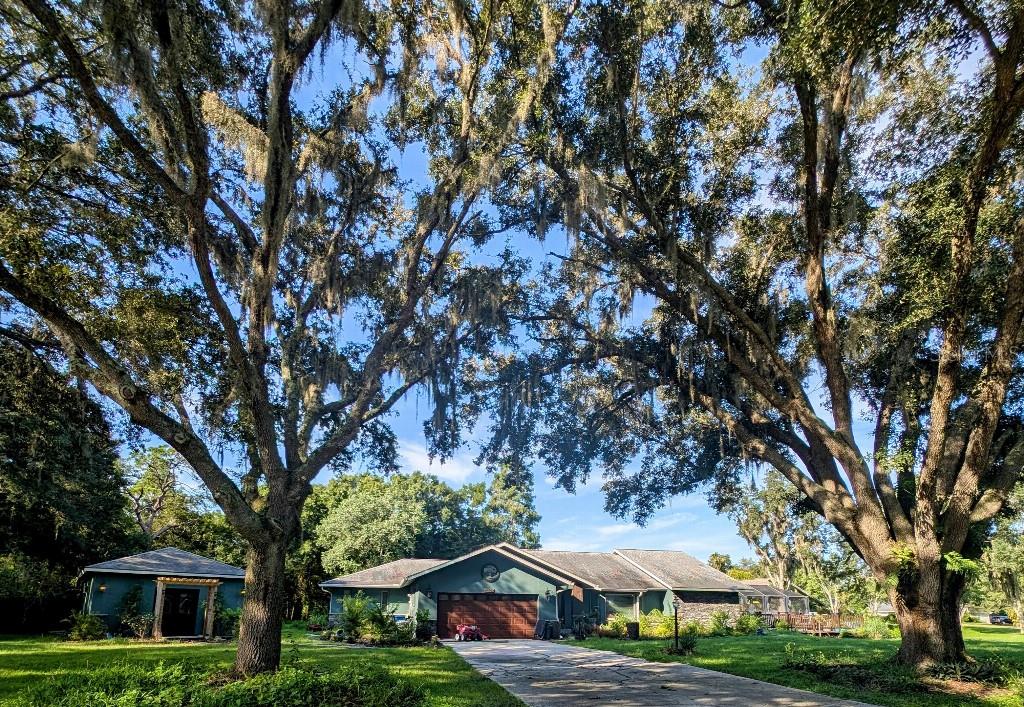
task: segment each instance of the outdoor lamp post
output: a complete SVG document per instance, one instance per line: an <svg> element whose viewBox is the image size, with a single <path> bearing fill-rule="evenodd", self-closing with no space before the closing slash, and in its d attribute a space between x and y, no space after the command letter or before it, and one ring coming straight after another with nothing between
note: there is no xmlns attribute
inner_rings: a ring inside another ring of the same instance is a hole
<svg viewBox="0 0 1024 707"><path fill-rule="evenodd" d="M674 595L672 600L674 620L674 649L677 653L679 650L679 644L678 637L679 639L678 622L678 612L682 604L682 603L678 596Z"/></svg>

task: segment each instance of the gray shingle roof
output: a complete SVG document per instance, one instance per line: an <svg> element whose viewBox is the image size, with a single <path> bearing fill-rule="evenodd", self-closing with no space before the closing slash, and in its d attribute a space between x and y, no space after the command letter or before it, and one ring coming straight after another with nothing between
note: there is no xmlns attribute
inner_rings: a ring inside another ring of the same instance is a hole
<svg viewBox="0 0 1024 707"><path fill-rule="evenodd" d="M519 550L523 555L534 558L595 587L610 590L628 590L661 589L665 588L658 581L613 553L533 550Z"/></svg>
<svg viewBox="0 0 1024 707"><path fill-rule="evenodd" d="M750 580L746 580L745 584L749 585L765 595L774 596L786 596L786 592L775 587L771 583L769 579L765 578L755 578Z"/></svg>
<svg viewBox="0 0 1024 707"><path fill-rule="evenodd" d="M744 584L714 569L685 553L676 551L618 550L611 552L584 552L522 549L503 544L495 549L507 551L525 561L532 561L572 579L605 591L632 591L670 588L675 589L736 591L751 588ZM412 577L440 565L461 560L425 559L401 559L323 582L320 587L382 588L399 588L407 585Z"/></svg>
<svg viewBox="0 0 1024 707"><path fill-rule="evenodd" d="M175 548L169 547L94 564L86 567L84 572L103 573L161 575L184 577L243 578L246 570Z"/></svg>
<svg viewBox="0 0 1024 707"><path fill-rule="evenodd" d="M400 559L382 565L332 579L321 584L322 587L369 587L396 588L406 585L408 577L412 575L448 561L441 559Z"/></svg>
<svg viewBox="0 0 1024 707"><path fill-rule="evenodd" d="M642 567L646 571L674 589L705 590L733 590L745 588L743 583L709 566L684 552L676 551L642 550L627 549L614 551L619 555Z"/></svg>

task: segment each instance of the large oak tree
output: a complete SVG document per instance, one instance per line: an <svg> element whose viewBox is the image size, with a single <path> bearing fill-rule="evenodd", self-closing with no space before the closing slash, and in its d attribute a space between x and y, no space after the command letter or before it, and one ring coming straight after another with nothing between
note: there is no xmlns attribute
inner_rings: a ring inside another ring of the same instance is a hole
<svg viewBox="0 0 1024 707"><path fill-rule="evenodd" d="M531 323L538 351L502 360L491 372L510 394L486 400L499 420L489 455L495 460L527 450L543 458L569 490L597 465L605 470L609 510L644 518L669 497L713 482L722 493L736 486L749 463L775 468L852 546L889 590L902 633L900 660L913 665L964 658L958 607L971 557L978 557L985 531L1021 472L1022 315L1024 311L1024 229L1019 168L1024 97L1024 10L1014 3L961 1L900 3L745 0L702 3L620 0L586 5L578 14L548 90L508 209L531 207L537 232L560 225L570 236L566 254L537 288Z"/></svg>
<svg viewBox="0 0 1024 707"><path fill-rule="evenodd" d="M68 367L140 426L175 449L191 465L233 527L248 543L246 590L235 668L242 675L273 669L279 663L285 550L299 535L301 510L316 475L365 453L384 455L395 445L382 418L411 388L426 385L433 409L426 428L434 452L459 443L459 370L505 335L521 264L501 251L483 261L472 254L504 228L484 213L486 191L507 166L506 154L550 73L552 58L571 6L548 7L534 2L372 3L336 0L108 0L77 2L25 0L0 7L4 43L0 71L0 286L14 328L61 348ZM399 172L405 152L426 156L424 174ZM518 31L535 41L509 44Z"/></svg>

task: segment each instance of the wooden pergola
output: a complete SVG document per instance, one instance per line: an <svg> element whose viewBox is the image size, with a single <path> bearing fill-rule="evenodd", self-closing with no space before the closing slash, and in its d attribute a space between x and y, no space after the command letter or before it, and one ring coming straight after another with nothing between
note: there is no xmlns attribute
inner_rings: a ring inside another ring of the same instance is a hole
<svg viewBox="0 0 1024 707"><path fill-rule="evenodd" d="M167 584L182 585L203 586L207 587L207 596L202 637L213 638L215 611L215 601L218 589L222 582L220 579L207 578L156 577L156 593L154 611L153 638L163 638L162 626L164 603L164 591Z"/></svg>

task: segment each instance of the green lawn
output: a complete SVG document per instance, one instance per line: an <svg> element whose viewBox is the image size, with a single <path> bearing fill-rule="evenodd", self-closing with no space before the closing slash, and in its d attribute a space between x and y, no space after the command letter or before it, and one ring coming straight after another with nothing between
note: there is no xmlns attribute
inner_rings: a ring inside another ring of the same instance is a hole
<svg viewBox="0 0 1024 707"><path fill-rule="evenodd" d="M522 703L498 685L480 675L450 649L427 648L361 649L307 638L301 626L293 623L286 628L283 649L283 661L302 660L327 668L361 660L378 661L426 690L430 707L522 707ZM215 669L229 668L234 654L234 644L186 644L159 642L133 642L119 639L95 642L75 643L40 637L0 637L0 702L34 682L50 676L79 673L94 667L124 660L147 663L191 661Z"/></svg>
<svg viewBox="0 0 1024 707"><path fill-rule="evenodd" d="M902 707L1024 707L1022 696L1014 689L988 689L975 685L930 684L930 690L896 693L870 686L870 675L890 677L898 670L890 662L898 647L897 640L884 640L821 638L794 633L773 633L763 636L705 638L698 640L696 655L682 657L665 655L663 649L667 641L633 641L598 638L587 639L586 647L607 650L660 662L679 661L697 666L844 698L858 699L869 703ZM790 642L798 648L823 652L828 656L836 656L866 668L869 679L860 679L854 684L841 684L840 678L822 679L806 672L782 668L786 647ZM1024 637L1014 628L981 625L963 627L969 652L975 657L996 656L1007 662L1018 664L1024 672Z"/></svg>

